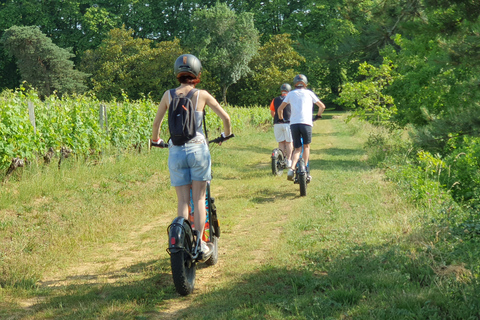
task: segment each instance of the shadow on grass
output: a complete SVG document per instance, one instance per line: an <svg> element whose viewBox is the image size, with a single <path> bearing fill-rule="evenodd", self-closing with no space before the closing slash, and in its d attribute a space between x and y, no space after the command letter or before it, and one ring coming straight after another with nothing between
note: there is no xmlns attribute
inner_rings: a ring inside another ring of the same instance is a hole
<svg viewBox="0 0 480 320"><path fill-rule="evenodd" d="M257 192L258 196L251 198L251 202L258 204L273 203L280 198L283 198L294 197L296 194L292 192L285 192L282 190L277 190L279 189L274 190L270 189L262 189Z"/></svg>
<svg viewBox="0 0 480 320"><path fill-rule="evenodd" d="M54 287L46 301L33 306L15 319L48 318L77 319L182 319L186 318L237 319L324 319L329 318L400 319L476 319L480 314L480 288L478 278L468 282L456 282L454 274L439 277L433 270L431 257L427 254L412 255L410 249L404 248L396 241L377 246L367 245L355 245L339 253L336 248L313 250L307 246L291 254L295 267L275 267L266 262L254 272L241 275L226 288L213 289L204 294L199 294L184 308L169 314L158 310L158 306L169 300L183 300L174 290L167 259L134 265L103 276L112 280L123 274L131 275L114 283L93 283L73 284L66 287ZM302 236L317 238L317 233ZM130 273L136 274L140 280L136 280ZM472 263L479 263L478 255ZM196 290L202 292L198 285Z"/></svg>
<svg viewBox="0 0 480 320"><path fill-rule="evenodd" d="M263 146L262 147L263 143L259 141L258 145L250 145L239 147L238 145L235 149L235 151L244 152L251 152L255 153L264 154L266 159L270 159L274 148L268 148ZM274 141L274 137L272 135L272 141Z"/></svg>
<svg viewBox="0 0 480 320"><path fill-rule="evenodd" d="M344 136L349 135L345 132L337 131L332 131L330 132L324 132L316 133L312 133L312 144L321 143L321 140L315 138L324 137L333 137Z"/></svg>
<svg viewBox="0 0 480 320"><path fill-rule="evenodd" d="M348 157L355 156L362 156L366 154L364 150L360 149L341 148L337 148L319 149L311 148L311 154L321 154L331 156L344 156Z"/></svg>
<svg viewBox="0 0 480 320"><path fill-rule="evenodd" d="M330 160L314 159L316 160L311 160L309 165L311 169L316 169L326 171L332 170L331 171L337 170L358 172L371 170L364 163L360 161L350 160Z"/></svg>
<svg viewBox="0 0 480 320"><path fill-rule="evenodd" d="M43 301L26 309L23 317L17 319L31 319L32 314L36 318L89 319L103 318L108 319L131 319L133 314L140 314L152 312L157 304L161 304L164 300L179 297L174 288L170 271L169 259L160 259L162 260L136 264L125 268L102 274L96 274L67 277L69 284L65 285L63 280L46 282L45 287L41 288L42 293L48 295L38 299Z"/></svg>
<svg viewBox="0 0 480 320"><path fill-rule="evenodd" d="M327 250L311 251L307 248L302 252L292 253L291 258L302 262L302 267L286 268L264 265L256 272L244 275L234 284L227 288L216 290L202 297L202 314L191 307L181 312L178 317L213 317L217 319L330 319L348 318L377 319L457 319L478 318L480 301L480 287L477 280L472 284L456 282L454 274L442 279L433 271L431 257L426 254L413 257L408 249L404 250L394 242L379 246L361 245L335 256ZM445 281L451 282L451 286L442 286Z"/></svg>

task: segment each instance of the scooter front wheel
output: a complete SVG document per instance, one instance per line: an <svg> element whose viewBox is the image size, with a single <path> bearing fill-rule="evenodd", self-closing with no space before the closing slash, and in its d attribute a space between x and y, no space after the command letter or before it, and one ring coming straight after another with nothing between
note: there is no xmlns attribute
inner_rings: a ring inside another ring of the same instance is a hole
<svg viewBox="0 0 480 320"><path fill-rule="evenodd" d="M303 159L300 159L299 163L298 172L299 172L298 177L298 181L300 188L300 196L306 196L307 192L307 174L305 164Z"/></svg>
<svg viewBox="0 0 480 320"><path fill-rule="evenodd" d="M205 261L205 264L209 266L215 265L218 261L218 238L214 235L213 235L210 242L213 246L213 250L212 254L209 259Z"/></svg>

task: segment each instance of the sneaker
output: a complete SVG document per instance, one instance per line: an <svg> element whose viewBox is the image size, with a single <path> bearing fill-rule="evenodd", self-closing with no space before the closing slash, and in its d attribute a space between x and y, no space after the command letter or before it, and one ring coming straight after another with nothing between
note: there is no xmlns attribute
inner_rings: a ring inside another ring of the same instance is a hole
<svg viewBox="0 0 480 320"><path fill-rule="evenodd" d="M312 178L313 177L309 174L307 174L307 178L306 179L307 183L311 182Z"/></svg>
<svg viewBox="0 0 480 320"><path fill-rule="evenodd" d="M208 256L209 255L211 250L210 247L211 246L208 246L206 242L202 240L201 243L201 250L204 256Z"/></svg>
<svg viewBox="0 0 480 320"><path fill-rule="evenodd" d="M287 175L287 180L292 181L293 181L294 176L294 172L293 169L289 169Z"/></svg>
<svg viewBox="0 0 480 320"><path fill-rule="evenodd" d="M201 243L201 250L200 254L199 259L200 262L204 262L208 260L211 256L213 252L213 247L211 243L207 243L202 240Z"/></svg>

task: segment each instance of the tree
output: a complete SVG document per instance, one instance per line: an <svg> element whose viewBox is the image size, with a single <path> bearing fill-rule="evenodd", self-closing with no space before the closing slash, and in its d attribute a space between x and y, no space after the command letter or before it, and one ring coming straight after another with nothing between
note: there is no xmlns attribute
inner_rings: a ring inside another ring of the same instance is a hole
<svg viewBox="0 0 480 320"><path fill-rule="evenodd" d="M87 74L74 69L74 64L71 60L75 55L70 52L53 44L51 40L36 27L21 27L13 26L4 32L3 36L0 39L0 43L3 44L8 54L15 57L22 79L37 89L40 95L44 97L52 94L55 90L59 94L70 93L80 93L85 91L86 87L83 82Z"/></svg>
<svg viewBox="0 0 480 320"><path fill-rule="evenodd" d="M415 138L416 143L425 149L437 152L445 152L445 148L455 137L480 136L480 91L478 90L480 81L480 20L479 16L480 8L471 1L427 0L423 14L411 23L410 29L402 35L398 34L395 39L397 45L400 49L393 53L388 53L387 57L398 66L397 72L401 75L389 89L389 94L393 96L399 108L395 121L402 125L413 124L417 130Z"/></svg>
<svg viewBox="0 0 480 320"><path fill-rule="evenodd" d="M284 33L291 34L297 29L292 27L292 25L298 24L297 18L299 13L303 14L308 11L310 7L316 1L312 0L298 0L294 1L288 0L272 0L270 1L230 1L230 4L233 9L238 12L250 12L254 14L254 19L255 27L259 30L262 41L268 41L271 36ZM294 38L298 37L295 33Z"/></svg>
<svg viewBox="0 0 480 320"><path fill-rule="evenodd" d="M359 69L359 75L366 78L360 82L350 83L346 84L338 100L344 105L354 110L350 118L354 117L358 117L365 120L369 120L375 123L380 123L388 121L397 112L397 108L392 97L385 93L386 88L395 80L395 67L391 61L385 59L384 63L378 68L365 62L361 63Z"/></svg>
<svg viewBox="0 0 480 320"><path fill-rule="evenodd" d="M281 34L272 36L264 45L260 47L257 53L250 62L249 66L252 71L249 75L232 86L235 90L230 90L229 101L237 105L241 105L260 104L264 105L269 103L273 97L279 94L280 85L284 83L292 83L294 76L298 73L296 70L306 59L293 49L296 42L290 38L290 34Z"/></svg>
<svg viewBox="0 0 480 320"><path fill-rule="evenodd" d="M160 41L166 41L175 38L183 39L189 32L192 28L192 16L195 10L202 9L215 4L218 0L192 0L188 1L168 0L158 0L154 1L148 0L139 0L130 2L121 15L123 24L129 29L134 30L134 36L149 39Z"/></svg>
<svg viewBox="0 0 480 320"><path fill-rule="evenodd" d="M420 14L421 6L419 0L319 0L291 17L286 27L290 28L293 34L297 35L300 43L298 50L307 60L304 69L305 74L311 76L313 87L318 87L325 91L326 101L335 101L340 95L344 83L355 80L360 63L365 62L378 67L383 61L380 51L389 44L395 46L393 38L395 34L408 27L410 22Z"/></svg>
<svg viewBox="0 0 480 320"><path fill-rule="evenodd" d="M221 97L225 102L228 88L250 72L248 64L257 51L259 44L259 36L253 22L253 14L249 13L236 13L225 4L217 3L214 7L206 9L201 9L194 12L192 19L193 30L184 42L191 50L202 62L203 66L213 75L221 88Z"/></svg>
<svg viewBox="0 0 480 320"><path fill-rule="evenodd" d="M82 70L91 73L90 85L99 99L109 100L114 99L122 99L124 92L130 99L137 99L149 95L154 99L160 99L164 91L176 85L173 70L174 61L183 51L178 40L161 42L157 44L148 39L133 38L133 30L113 29L109 32L108 36L96 50L90 50L86 52L81 64Z"/></svg>

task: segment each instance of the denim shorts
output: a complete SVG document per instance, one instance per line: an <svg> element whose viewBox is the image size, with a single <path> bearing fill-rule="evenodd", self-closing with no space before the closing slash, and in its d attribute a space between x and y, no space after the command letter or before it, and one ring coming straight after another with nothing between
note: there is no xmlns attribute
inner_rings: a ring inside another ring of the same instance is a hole
<svg viewBox="0 0 480 320"><path fill-rule="evenodd" d="M293 142L294 148L301 148L302 146L302 138L303 140L303 144L310 144L312 139L312 126L304 124L292 124L291 127L291 131Z"/></svg>
<svg viewBox="0 0 480 320"><path fill-rule="evenodd" d="M207 181L211 180L211 156L207 144L205 143L187 143L181 146L170 145L169 149L168 168L169 166L171 185L175 187L192 184L192 181Z"/></svg>

